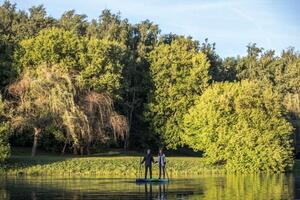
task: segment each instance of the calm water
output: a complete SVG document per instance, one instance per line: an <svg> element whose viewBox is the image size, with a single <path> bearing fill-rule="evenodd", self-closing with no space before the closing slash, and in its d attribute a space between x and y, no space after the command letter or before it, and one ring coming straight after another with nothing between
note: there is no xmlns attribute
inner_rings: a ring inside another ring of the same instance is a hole
<svg viewBox="0 0 300 200"><path fill-rule="evenodd" d="M75 200L86 199L124 199L128 200L141 199L176 199L180 200L189 199L207 199L211 200L220 199L226 199L230 200L239 199L300 199L300 176L291 174L287 175L238 175L216 176L206 176L195 178L179 179L181 178L173 179L167 184L145 184L137 185L134 179L111 179L89 178L78 178L74 177L70 178L38 177L0 177L0 199L8 200L11 199L31 199L35 200L44 199L71 199Z"/></svg>

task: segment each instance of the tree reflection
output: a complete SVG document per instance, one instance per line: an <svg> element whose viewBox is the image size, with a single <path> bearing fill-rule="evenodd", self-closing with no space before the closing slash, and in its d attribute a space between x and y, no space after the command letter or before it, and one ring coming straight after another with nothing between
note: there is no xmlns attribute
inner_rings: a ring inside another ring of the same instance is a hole
<svg viewBox="0 0 300 200"><path fill-rule="evenodd" d="M292 175L279 174L275 175L261 175L257 174L255 175L228 175L224 177L217 177L207 181L203 184L205 193L202 197L205 199L254 199L258 200L261 199L271 199L275 200L284 198L285 199L293 199L294 183L294 179Z"/></svg>
<svg viewBox="0 0 300 200"><path fill-rule="evenodd" d="M300 181L291 174L263 175L236 175L212 176L203 176L198 178L184 179L174 179L165 184L149 183L140 185L136 185L132 179L109 179L87 178L69 178L29 177L20 178L16 177L0 178L0 199L6 200L15 199L31 199L35 200L44 199L72 199L76 200L83 199L103 199L107 200L114 199L154 199L158 200L177 199L203 199L207 200L216 199L228 199L232 200L239 199L258 199L294 199L300 197L297 191L300 187Z"/></svg>

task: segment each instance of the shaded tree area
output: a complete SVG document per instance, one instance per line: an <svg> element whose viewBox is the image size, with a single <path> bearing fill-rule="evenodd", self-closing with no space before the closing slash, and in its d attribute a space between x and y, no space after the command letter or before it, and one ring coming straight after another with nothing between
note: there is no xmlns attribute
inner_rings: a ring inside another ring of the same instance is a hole
<svg viewBox="0 0 300 200"><path fill-rule="evenodd" d="M264 127L272 136L285 135L278 140L270 140L284 145L289 144L286 138L292 138L297 152L300 146L300 86L300 55L291 47L277 54L272 50L265 50L251 43L247 46L247 54L243 56L221 58L216 51L216 45L207 39L201 43L189 36L171 34L162 34L158 25L148 20L134 24L109 10L103 10L97 19L88 20L87 15L77 13L73 10L65 11L58 20L48 16L43 6L34 6L27 11L17 10L15 5L6 0L0 7L0 88L3 104L1 123L1 132L5 132L2 143L7 145L7 132L13 145L33 145L33 156L37 146L47 150L87 154L102 147L118 147L136 149L163 146L170 149L175 149L182 146L204 151L204 155L209 155L209 148L197 148L204 138L190 139L202 134L206 115L217 117L219 113L214 110L206 110L199 100L221 107L223 99L229 98L224 110L237 108L232 105L243 106L236 102L242 95L249 95L244 100L243 105L252 104L257 111L266 112L266 116L258 114L243 123L251 127L251 119L258 126L248 130L259 140L263 140L267 137L260 127L272 118L285 123L286 131L281 132L274 126ZM254 170L264 170L283 171L289 169L291 152L289 145L286 154L277 153L285 160L266 165L261 161ZM232 168L241 169L243 160L218 159L210 164L231 163ZM283 106L280 113L260 107L271 102L270 98L274 98L274 104ZM237 136L253 139L251 134L247 135L243 129L235 129L233 138ZM222 117L226 119L246 117L227 110ZM259 92L272 90L271 96L256 96L255 86ZM214 137L220 133L216 128L217 124L211 129L205 129ZM201 124L191 131L195 134L190 135L193 122ZM212 97L205 93L213 90ZM185 122L186 118L190 118L191 123ZM249 148L249 153L256 150ZM227 125L228 130L234 127ZM261 124L256 120L263 120ZM217 145L212 142L210 146Z"/></svg>
<svg viewBox="0 0 300 200"><path fill-rule="evenodd" d="M8 158L9 158L10 154L10 146L8 142L8 136L9 124L5 118L5 116L4 116L6 111L5 109L5 105L3 101L1 95L0 97L0 121L1 119L0 128L0 164Z"/></svg>

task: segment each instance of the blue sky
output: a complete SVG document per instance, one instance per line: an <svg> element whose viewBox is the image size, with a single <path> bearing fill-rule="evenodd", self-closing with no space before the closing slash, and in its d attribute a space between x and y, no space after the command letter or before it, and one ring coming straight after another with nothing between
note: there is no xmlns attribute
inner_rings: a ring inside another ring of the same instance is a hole
<svg viewBox="0 0 300 200"><path fill-rule="evenodd" d="M121 11L122 17L128 18L131 23L136 23L148 19L159 25L162 33L171 33L189 35L201 42L207 37L211 42L216 42L216 51L223 57L229 56L244 55L246 52L246 45L251 42L267 49L274 49L279 53L284 49L290 46L294 46L296 50L300 50L300 1L296 0L213 0L11 0L11 2L17 3L17 8L25 10L34 5L43 4L50 15L57 18L66 10L75 9L77 13L86 14L90 19L98 17L103 9L109 9L115 12Z"/></svg>

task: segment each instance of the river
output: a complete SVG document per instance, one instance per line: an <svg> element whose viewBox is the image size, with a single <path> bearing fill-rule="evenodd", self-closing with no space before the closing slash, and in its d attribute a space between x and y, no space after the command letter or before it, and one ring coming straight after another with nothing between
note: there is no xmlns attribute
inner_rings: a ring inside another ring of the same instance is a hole
<svg viewBox="0 0 300 200"><path fill-rule="evenodd" d="M172 178L169 183L161 184L154 183L152 184L136 184L134 179L106 178L84 177L76 177L76 175L69 177L28 177L24 176L20 177L0 177L0 199L6 200L19 199L30 199L34 200L47 199L70 199L74 200L87 199L98 199L102 200L119 199L129 200L140 199L171 199L185 200L204 199L208 200L223 199L233 200L238 199L246 200L249 199L253 200L260 199L300 199L300 175L290 174L280 174L276 175L209 175L191 178Z"/></svg>

